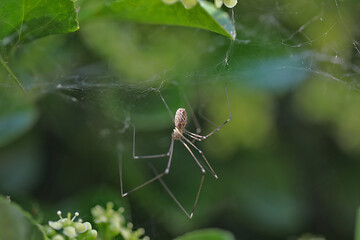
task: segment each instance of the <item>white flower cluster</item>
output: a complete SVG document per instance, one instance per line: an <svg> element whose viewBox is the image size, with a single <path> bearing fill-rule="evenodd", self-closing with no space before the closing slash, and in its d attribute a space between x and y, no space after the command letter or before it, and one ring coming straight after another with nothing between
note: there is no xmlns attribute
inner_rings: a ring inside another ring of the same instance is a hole
<svg viewBox="0 0 360 240"><path fill-rule="evenodd" d="M124 240L147 240L151 239L147 236L141 237L145 233L144 229L140 228L134 231L132 223L126 223L124 216L123 217L124 208L120 208L116 211L113 209L114 205L110 202L106 204L106 209L99 205L98 205L91 209L91 212L94 218L94 222L99 226L103 225L105 227L102 229L107 229L108 232L105 234L108 236L114 237L120 234Z"/></svg>
<svg viewBox="0 0 360 240"><path fill-rule="evenodd" d="M78 239L91 240L95 240L97 237L97 231L92 229L92 225L88 222L84 222L84 224L80 218L77 222L74 222L75 218L80 214L77 212L75 213L73 218L71 218L71 213L67 213L67 218L62 218L61 211L57 211L57 215L61 218L57 221L49 221L48 223L49 227L45 227L45 231L48 238L52 240L62 240L69 239L73 240Z"/></svg>
<svg viewBox="0 0 360 240"><path fill-rule="evenodd" d="M185 8L188 9L192 8L197 5L198 0L162 0L164 3L169 4L173 4L179 1L181 1ZM237 3L237 0L214 0L215 5L217 8L221 8L223 4L227 7L229 8L233 8Z"/></svg>

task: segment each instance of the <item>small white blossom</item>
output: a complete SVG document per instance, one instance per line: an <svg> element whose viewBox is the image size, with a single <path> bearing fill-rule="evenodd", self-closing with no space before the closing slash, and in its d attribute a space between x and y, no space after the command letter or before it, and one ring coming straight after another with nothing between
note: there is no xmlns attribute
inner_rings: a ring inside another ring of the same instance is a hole
<svg viewBox="0 0 360 240"><path fill-rule="evenodd" d="M76 229L74 227L70 226L66 227L65 227L63 231L65 233L63 234L71 238L75 238L77 236Z"/></svg>
<svg viewBox="0 0 360 240"><path fill-rule="evenodd" d="M56 230L60 230L62 227L62 223L59 221L55 222L53 221L49 221L48 224L50 227Z"/></svg>
<svg viewBox="0 0 360 240"><path fill-rule="evenodd" d="M75 229L77 233L82 233L87 231L87 229L86 225L79 222L75 222L74 225Z"/></svg>
<svg viewBox="0 0 360 240"><path fill-rule="evenodd" d="M68 213L66 218L62 218L61 211L57 211L57 215L61 218L57 221L49 221L48 223L49 227L45 226L47 236L52 240L77 239L81 233L83 238L80 239L87 240L95 240L97 237L97 230L92 230L92 225L88 222L82 223L82 221L80 218L76 223L75 221L76 217L80 215L77 211L71 219L71 213Z"/></svg>

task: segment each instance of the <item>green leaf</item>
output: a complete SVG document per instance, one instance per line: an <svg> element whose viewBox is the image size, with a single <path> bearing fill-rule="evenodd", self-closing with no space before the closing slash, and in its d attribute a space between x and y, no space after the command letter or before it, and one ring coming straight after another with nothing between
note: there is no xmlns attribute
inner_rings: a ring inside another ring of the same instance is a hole
<svg viewBox="0 0 360 240"><path fill-rule="evenodd" d="M228 14L224 11L215 7L213 3L201 0L194 8L186 9L180 2L170 5L164 3L160 0L139 0L135 1L129 0L110 0L109 4L109 8L121 18L138 22L153 24L175 25L200 28L212 31L226 36L234 40L236 36L235 28Z"/></svg>
<svg viewBox="0 0 360 240"><path fill-rule="evenodd" d="M324 237L311 234L307 233L295 239L300 240L327 240Z"/></svg>
<svg viewBox="0 0 360 240"><path fill-rule="evenodd" d="M5 46L12 43L19 43L24 42L52 34L65 33L76 31L79 27L77 19L77 13L73 0L49 0L45 1L33 0L7 0L5 1L0 1L0 45Z"/></svg>
<svg viewBox="0 0 360 240"><path fill-rule="evenodd" d="M17 204L10 203L8 199L0 196L0 239L3 240L39 240L46 239L44 233L39 225L35 223L31 216L26 212L21 209Z"/></svg>
<svg viewBox="0 0 360 240"><path fill-rule="evenodd" d="M202 230L199 230L187 233L186 234L175 239L176 240L235 240L235 238L232 233L229 232L224 230L216 229L206 229Z"/></svg>
<svg viewBox="0 0 360 240"><path fill-rule="evenodd" d="M356 218L355 225L356 223L355 228L355 235L354 239L356 240L360 240L360 208L358 208Z"/></svg>
<svg viewBox="0 0 360 240"><path fill-rule="evenodd" d="M1 89L0 92L0 147L5 145L19 137L24 133L32 127L36 120L38 115L36 109L27 95L22 94L22 92L16 91L10 91L7 89Z"/></svg>

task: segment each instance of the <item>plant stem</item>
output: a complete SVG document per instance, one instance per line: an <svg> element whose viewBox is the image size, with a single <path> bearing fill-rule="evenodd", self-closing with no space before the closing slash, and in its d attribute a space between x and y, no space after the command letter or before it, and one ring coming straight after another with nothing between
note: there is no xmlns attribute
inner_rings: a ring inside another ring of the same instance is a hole
<svg viewBox="0 0 360 240"><path fill-rule="evenodd" d="M26 92L24 88L14 73L13 73L4 60L0 54L0 61L3 66L10 75L15 81L17 84L21 89L24 93Z"/></svg>

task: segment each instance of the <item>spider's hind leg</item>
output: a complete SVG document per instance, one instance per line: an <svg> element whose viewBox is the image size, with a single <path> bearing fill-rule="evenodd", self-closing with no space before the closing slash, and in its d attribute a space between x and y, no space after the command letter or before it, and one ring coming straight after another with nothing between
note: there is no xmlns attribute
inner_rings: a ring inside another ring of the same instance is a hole
<svg viewBox="0 0 360 240"><path fill-rule="evenodd" d="M198 165L200 168L202 173L202 177L201 179L199 188L197 193L196 198L193 205L192 211L189 213L187 212L183 206L177 199L175 196L168 187L164 181L161 177L159 178L158 179L164 188L170 196L179 207L187 216L187 217L191 219L192 218L197 205L198 200L199 198L203 183L205 175L206 172L204 168L197 159L191 150L186 144L186 143L181 140L180 139L181 142L186 148L195 160ZM158 175L158 173L155 168L151 165L150 166L155 174Z"/></svg>
<svg viewBox="0 0 360 240"><path fill-rule="evenodd" d="M144 183L124 193L123 188L123 183L122 164L122 155L119 155L119 168L120 182L121 192L121 196L124 197L133 192L145 186L169 173L172 159L173 152L174 140L172 139L169 151L169 158L166 169L161 173L152 178ZM151 155L153 156L142 156L142 158L154 158L158 157L155 155Z"/></svg>
<svg viewBox="0 0 360 240"><path fill-rule="evenodd" d="M173 200L186 215L190 220L193 216L197 203L203 183L205 174L205 172L204 171L201 180L199 189L197 194L196 199L194 203L192 211L191 210L190 214L187 212L183 206L179 201L168 187L162 178L157 179L159 180L161 184ZM152 164L149 164L155 175L158 175L158 173Z"/></svg>

